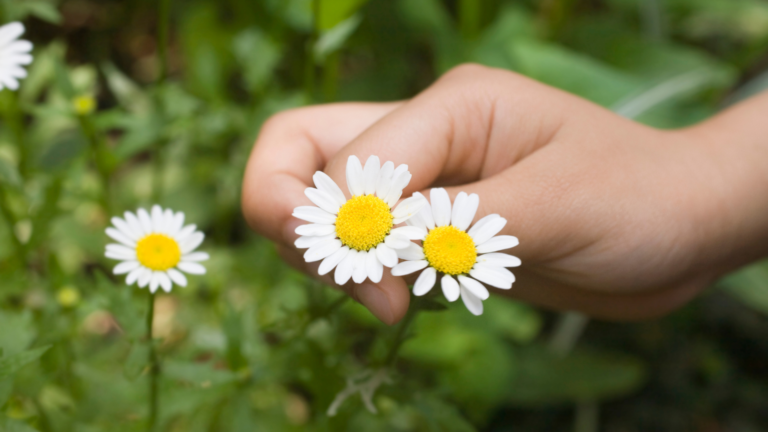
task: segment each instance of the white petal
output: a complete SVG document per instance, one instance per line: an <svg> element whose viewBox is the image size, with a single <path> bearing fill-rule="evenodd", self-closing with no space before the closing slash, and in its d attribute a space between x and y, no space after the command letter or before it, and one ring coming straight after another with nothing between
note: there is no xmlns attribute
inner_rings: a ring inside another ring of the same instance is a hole
<svg viewBox="0 0 768 432"><path fill-rule="evenodd" d="M450 303L458 299L460 294L460 290L458 282L451 276L446 274L442 277L441 282L441 286L444 296Z"/></svg>
<svg viewBox="0 0 768 432"><path fill-rule="evenodd" d="M137 215L142 228L145 234L149 234L154 232L153 229L151 218L146 210L142 208L137 210Z"/></svg>
<svg viewBox="0 0 768 432"><path fill-rule="evenodd" d="M154 205L151 209L151 221L154 232L164 233L165 231L164 216L162 208L158 205Z"/></svg>
<svg viewBox="0 0 768 432"><path fill-rule="evenodd" d="M109 244L105 247L107 252L114 256L119 256L124 258L117 258L124 260L135 260L136 256L135 249L127 247L123 245L113 244Z"/></svg>
<svg viewBox="0 0 768 432"><path fill-rule="evenodd" d="M404 222L409 226L417 227L426 231L426 224L421 216L423 209L421 211L413 215L408 219Z"/></svg>
<svg viewBox="0 0 768 432"><path fill-rule="evenodd" d="M131 285L136 282L145 269L143 267L139 267L129 272L126 278L126 284L130 286Z"/></svg>
<svg viewBox="0 0 768 432"><path fill-rule="evenodd" d="M142 267L141 269L142 271L138 278L138 285L141 289L142 288L146 287L152 277L152 271L146 268Z"/></svg>
<svg viewBox="0 0 768 432"><path fill-rule="evenodd" d="M421 196L413 196L402 201L392 212L394 219L393 223L396 224L402 223L421 210L426 204L426 200Z"/></svg>
<svg viewBox="0 0 768 432"><path fill-rule="evenodd" d="M370 156L367 161L363 170L364 186L364 192L367 196L375 193L380 171L380 159L376 156Z"/></svg>
<svg viewBox="0 0 768 432"><path fill-rule="evenodd" d="M204 261L209 259L210 257L208 253L204 252L195 252L191 253L182 255L181 259L182 261L195 262Z"/></svg>
<svg viewBox="0 0 768 432"><path fill-rule="evenodd" d="M481 245L477 247L477 253L481 254L486 253L495 252L508 249L516 246L520 243L517 238L513 236L504 235L492 238Z"/></svg>
<svg viewBox="0 0 768 432"><path fill-rule="evenodd" d="M111 220L112 224L122 233L128 238L133 241L135 241L142 237L141 233L134 230L127 222L122 219L118 217L113 217Z"/></svg>
<svg viewBox="0 0 768 432"><path fill-rule="evenodd" d="M393 229L390 234L393 234L404 237L410 240L424 240L427 234L426 230L419 228L410 226L406 226Z"/></svg>
<svg viewBox="0 0 768 432"><path fill-rule="evenodd" d="M411 242L406 238L399 235L393 234L389 234L385 239L385 244L389 247L393 249L402 249L407 247Z"/></svg>
<svg viewBox="0 0 768 432"><path fill-rule="evenodd" d="M434 285L436 281L436 271L433 267L428 267L423 270L417 279L414 284L413 291L414 296L421 296L427 293L431 290Z"/></svg>
<svg viewBox="0 0 768 432"><path fill-rule="evenodd" d="M115 228L109 227L106 230L106 234L110 237L116 241L132 248L135 248L136 243L127 237Z"/></svg>
<svg viewBox="0 0 768 432"><path fill-rule="evenodd" d="M309 248L304 254L304 258L306 262L315 262L324 259L332 254L342 247L341 241L337 239L329 239L316 244Z"/></svg>
<svg viewBox="0 0 768 432"><path fill-rule="evenodd" d="M365 187L363 176L363 169L360 160L355 156L353 155L348 158L346 169L346 178L349 191L352 196L364 195Z"/></svg>
<svg viewBox="0 0 768 432"><path fill-rule="evenodd" d="M502 289L510 289L515 280L515 276L508 270L502 267L496 267L477 264L470 270L469 274L476 279L494 287Z"/></svg>
<svg viewBox="0 0 768 432"><path fill-rule="evenodd" d="M321 263L318 270L318 274L322 276L323 275L327 274L343 261L342 260L348 255L350 249L346 246L344 246L324 259Z"/></svg>
<svg viewBox="0 0 768 432"><path fill-rule="evenodd" d="M423 207L419 213L419 216L423 221L427 229L430 230L435 228L435 224L433 215L433 211L431 205L421 193L417 192L412 195L415 196L422 196L427 203L424 208Z"/></svg>
<svg viewBox="0 0 768 432"><path fill-rule="evenodd" d="M391 186L391 182L394 169L394 163L390 161L386 161L382 166L380 170L376 188L376 195L384 200Z"/></svg>
<svg viewBox="0 0 768 432"><path fill-rule="evenodd" d="M391 268L398 264L398 256L396 252L392 249L382 243L377 246L375 250L375 253L380 262L385 266Z"/></svg>
<svg viewBox="0 0 768 432"><path fill-rule="evenodd" d="M196 230L196 224L191 224L183 227L173 238L180 244L186 241Z"/></svg>
<svg viewBox="0 0 768 432"><path fill-rule="evenodd" d="M334 234L330 234L325 236L303 236L298 238L294 243L297 248L302 249L309 248L323 241L332 239L336 238L335 232Z"/></svg>
<svg viewBox="0 0 768 432"><path fill-rule="evenodd" d="M336 219L335 215L317 207L311 206L302 206L294 208L293 216L311 223L334 224Z"/></svg>
<svg viewBox="0 0 768 432"><path fill-rule="evenodd" d="M338 213L340 206L336 200L329 194L325 192L318 189L312 188L306 188L304 192L307 197L316 205L327 212L334 214Z"/></svg>
<svg viewBox="0 0 768 432"><path fill-rule="evenodd" d="M163 220L164 232L168 235L172 235L171 230L174 226L174 212L170 209L165 209L163 212Z"/></svg>
<svg viewBox="0 0 768 432"><path fill-rule="evenodd" d="M177 264L177 268L182 271L190 274L194 274L201 275L206 273L205 267L198 263L192 262L186 262L182 261Z"/></svg>
<svg viewBox="0 0 768 432"><path fill-rule="evenodd" d="M358 252L351 248L345 258L341 261L337 267L334 276L334 281L339 285L343 285L347 283L352 276L354 269L354 265L356 261L356 256Z"/></svg>
<svg viewBox="0 0 768 432"><path fill-rule="evenodd" d="M8 75L0 75L0 83L5 87L11 90L17 90L19 86L18 84L18 80Z"/></svg>
<svg viewBox="0 0 768 432"><path fill-rule="evenodd" d="M480 264L485 264L493 266L504 267L517 267L521 265L521 261L518 257L502 253L487 253L489 254L478 255L476 262Z"/></svg>
<svg viewBox="0 0 768 432"><path fill-rule="evenodd" d="M125 274L130 272L140 267L142 265L137 261L124 261L115 266L113 270L113 274L118 275Z"/></svg>
<svg viewBox="0 0 768 432"><path fill-rule="evenodd" d="M22 23L18 22L11 22L0 27L0 47L8 44L12 41L20 36L24 33L24 27Z"/></svg>
<svg viewBox="0 0 768 432"><path fill-rule="evenodd" d="M461 286L467 289L474 295L482 300L489 298L489 293L487 289L484 285L476 280L459 274L458 279Z"/></svg>
<svg viewBox="0 0 768 432"><path fill-rule="evenodd" d="M367 254L366 261L366 272L368 277L372 282L377 283L381 281L383 274L383 267L382 263L378 260L377 255L374 250L370 250Z"/></svg>
<svg viewBox="0 0 768 432"><path fill-rule="evenodd" d="M463 302L467 308L472 314L477 316L482 315L483 311L483 306L482 301L463 286L461 286L460 289L461 297Z"/></svg>
<svg viewBox="0 0 768 432"><path fill-rule="evenodd" d="M194 232L189 238L179 245L181 250L182 254L186 254L196 249L203 241L205 236L202 232Z"/></svg>
<svg viewBox="0 0 768 432"><path fill-rule="evenodd" d="M390 208L392 208L396 205L402 194L402 191L395 193L388 193L388 195L385 201Z"/></svg>
<svg viewBox="0 0 768 432"><path fill-rule="evenodd" d="M304 236L324 236L335 232L335 226L330 224L307 224L298 226L295 230L296 234Z"/></svg>
<svg viewBox="0 0 768 432"><path fill-rule="evenodd" d="M470 235L473 239L476 245L480 245L484 243L500 232L507 223L506 219L499 217L486 223L479 229L475 231L473 235L471 233Z"/></svg>
<svg viewBox="0 0 768 432"><path fill-rule="evenodd" d="M469 227L475 215L479 205L479 196L476 194L472 194L468 196L464 192L460 192L455 200L453 205L451 222L453 226L465 232Z"/></svg>
<svg viewBox="0 0 768 432"><path fill-rule="evenodd" d="M500 217L498 214L491 214L482 218L470 228L467 232L471 237L485 226L484 225Z"/></svg>
<svg viewBox="0 0 768 432"><path fill-rule="evenodd" d="M151 293L155 293L160 284L160 281L159 272L155 271L156 272L153 272L149 281L149 289Z"/></svg>
<svg viewBox="0 0 768 432"><path fill-rule="evenodd" d="M184 275L184 274L173 268L166 271L171 280L178 285L182 287L186 287L188 282L187 283L187 279Z"/></svg>
<svg viewBox="0 0 768 432"><path fill-rule="evenodd" d="M321 171L317 171L313 177L314 185L320 190L325 192L333 198L339 206L341 206L346 203L346 197L339 187L328 175Z"/></svg>
<svg viewBox="0 0 768 432"><path fill-rule="evenodd" d="M139 220L136 215L131 212L125 211L124 216L125 220L132 230L138 234L138 238L150 233L145 232Z"/></svg>
<svg viewBox="0 0 768 432"><path fill-rule="evenodd" d="M167 231L169 236L176 237L182 228L184 223L185 216L183 212L178 212L173 215L171 222L169 222Z"/></svg>
<svg viewBox="0 0 768 432"><path fill-rule="evenodd" d="M430 201L435 224L438 227L449 225L451 220L451 202L447 191L443 188L433 188L430 192Z"/></svg>
<svg viewBox="0 0 768 432"><path fill-rule="evenodd" d="M352 275L353 281L358 284L364 282L367 276L367 271L366 264L368 253L365 251L359 251L355 258L353 274Z"/></svg>
<svg viewBox="0 0 768 432"><path fill-rule="evenodd" d="M172 285L171 279L169 277L165 272L158 272L157 275L159 282L160 286L162 287L164 291L169 292L171 291Z"/></svg>
<svg viewBox="0 0 768 432"><path fill-rule="evenodd" d="M400 259L412 261L420 260L424 260L425 258L422 247L416 244L411 242L407 247L402 249L396 250L397 255Z"/></svg>
<svg viewBox="0 0 768 432"><path fill-rule="evenodd" d="M393 276L402 276L410 274L420 270L428 266L428 262L425 260L421 260L417 261L405 261L400 263L392 268L391 273Z"/></svg>
<svg viewBox="0 0 768 432"><path fill-rule="evenodd" d="M4 58L9 57L15 54L25 54L31 52L33 48L33 44L26 40L16 40L5 46L4 46L0 52L0 56Z"/></svg>

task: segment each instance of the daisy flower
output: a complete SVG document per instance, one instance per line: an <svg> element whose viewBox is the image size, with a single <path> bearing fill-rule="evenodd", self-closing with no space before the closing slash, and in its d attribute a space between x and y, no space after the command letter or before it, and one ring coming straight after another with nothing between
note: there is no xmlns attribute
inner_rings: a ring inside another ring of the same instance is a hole
<svg viewBox="0 0 768 432"><path fill-rule="evenodd" d="M106 234L120 244L107 244L105 254L107 258L123 261L113 269L115 275L127 274L126 280L127 286L137 282L140 288L148 287L153 294L159 287L169 293L174 283L182 287L187 285L187 280L182 271L191 274L205 274L206 270L199 262L207 260L210 256L204 252L193 252L204 240L204 234L196 229L194 224L184 226L184 213L165 209L155 204L151 210L151 214L141 207L136 213L124 212L124 219L115 216L111 220L114 226L106 229Z"/></svg>
<svg viewBox="0 0 768 432"><path fill-rule="evenodd" d="M17 90L19 85L18 80L26 77L27 73L23 66L31 63L33 58L30 53L33 47L32 43L26 40L17 39L24 33L24 27L22 23L18 22L12 22L0 27L0 90L7 88L13 90Z"/></svg>
<svg viewBox="0 0 768 432"><path fill-rule="evenodd" d="M413 287L413 294L420 297L430 291L436 282L438 273L443 274L441 281L442 290L447 300L452 302L461 297L468 310L475 315L481 315L483 311L482 300L489 298L489 292L481 282L500 289L510 289L516 277L505 267L518 267L521 262L518 257L498 252L515 246L519 243L516 237L506 235L496 236L506 224L507 220L494 213L481 219L467 231L476 213L479 203L478 195L459 192L452 208L450 199L444 188L430 190L430 202L418 214L409 220L408 224L422 232L419 239L423 241L423 247L413 243L397 252L399 257L405 260L392 269L393 276L402 276L422 270Z"/></svg>
<svg viewBox="0 0 768 432"><path fill-rule="evenodd" d="M420 235L419 231L410 226L398 227L394 226L406 221L428 203L423 196L410 197L395 206L411 178L407 165L394 166L393 162L387 162L381 165L378 156L370 156L364 167L356 156L350 156L346 168L347 186L352 197L348 200L337 184L326 174L320 171L316 172L313 177L316 188L307 188L304 193L317 206L301 206L294 209L293 216L311 223L297 227L295 232L301 236L295 242L296 247L301 249L308 248L304 255L306 262L322 261L319 268L319 275L325 275L335 268L334 280L337 284L344 285L351 277L356 284L368 279L376 283L381 280L384 266L392 268L398 261L397 250L409 247L410 241Z"/></svg>

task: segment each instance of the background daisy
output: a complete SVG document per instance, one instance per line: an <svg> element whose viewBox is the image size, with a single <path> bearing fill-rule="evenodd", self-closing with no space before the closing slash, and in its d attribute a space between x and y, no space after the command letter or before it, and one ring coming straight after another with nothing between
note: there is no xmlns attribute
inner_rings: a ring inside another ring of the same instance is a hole
<svg viewBox="0 0 768 432"><path fill-rule="evenodd" d="M335 268L334 280L337 284L343 285L351 278L357 283L361 283L367 278L374 282L379 282L383 274L383 267L394 267L398 261L397 250L409 247L410 240L418 238L422 232L409 226L394 228L397 224L405 222L424 207L427 203L425 198L420 195L407 198L395 207L411 177L408 166L403 164L395 168L394 163L389 161L381 165L378 156L369 157L364 168L357 156L349 156L345 176L351 197L348 201L337 184L326 174L320 171L316 172L313 178L316 188L307 188L304 193L317 206L299 206L294 211L293 216L311 223L297 227L295 232L301 236L294 242L298 249L308 248L304 255L306 262L322 261L318 271L320 275L325 275Z"/></svg>
<svg viewBox="0 0 768 432"><path fill-rule="evenodd" d="M19 22L12 22L0 27L0 90L7 88L13 90L17 90L19 86L18 80L26 77L27 73L23 66L31 63L33 58L30 53L33 47L32 43L26 40L22 40L18 39L25 31L23 24Z"/></svg>
<svg viewBox="0 0 768 432"><path fill-rule="evenodd" d="M416 216L409 219L408 224L419 232L418 239L423 241L423 247L413 243L397 252L399 257L405 260L392 269L392 275L399 276L410 274L423 269L414 285L413 291L416 296L424 295L432 289L439 273L443 274L441 284L445 298L452 302L460 296L469 311L477 316L483 313L482 300L489 298L489 292L481 282L502 289L510 289L515 279L514 274L505 268L520 266L520 259L514 256L497 252L517 246L518 238L509 235L496 236L506 224L507 220L494 213L482 218L467 232L479 205L479 197L475 194L458 193L452 208L446 189L437 188L430 191L431 206L428 202Z"/></svg>
<svg viewBox="0 0 768 432"><path fill-rule="evenodd" d="M106 229L106 234L119 243L106 245L106 257L122 261L113 269L114 275L127 274L126 283L131 286L136 281L141 289L147 285L153 294L159 286L169 293L174 283L181 286L187 286L187 280L182 271L191 274L204 274L207 270L198 262L207 260L210 256L204 252L193 252L204 240L204 234L196 229L194 224L184 226L184 213L165 209L155 204L151 210L151 214L141 207L136 213L124 212L125 220L115 216L111 220L114 226Z"/></svg>

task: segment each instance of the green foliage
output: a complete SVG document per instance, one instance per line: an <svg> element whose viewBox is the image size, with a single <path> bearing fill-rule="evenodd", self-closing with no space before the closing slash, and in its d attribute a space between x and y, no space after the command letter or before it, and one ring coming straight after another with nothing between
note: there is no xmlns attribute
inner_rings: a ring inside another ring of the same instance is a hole
<svg viewBox="0 0 768 432"><path fill-rule="evenodd" d="M153 345L161 358L159 431L380 431L569 430L571 404L609 402L620 410L603 413L610 430L685 430L684 426L635 425L618 421L637 411L646 413L678 396L680 405L697 412L697 424L739 430L765 430L757 413L768 404L763 375L710 332L709 310L701 306L647 326L604 326L586 336L588 346L561 358L544 348L551 316L529 305L493 295L482 318L473 317L459 304L432 299L419 300L421 312L401 348L390 383L381 385L372 400L378 414L368 413L358 395L347 400L334 418L324 414L347 380L365 374L388 358L398 329L383 326L362 306L286 267L268 241L251 233L240 215L240 184L248 155L264 121L274 113L316 100L394 101L411 97L453 66L470 61L527 75L655 127L684 127L713 114L718 108L766 89L766 73L758 70L768 43L766 4L759 0L666 0L655 13L645 0L606 0L595 2L392 0L171 0L167 59L157 47L158 3L136 0L1 0L2 21L23 20L34 43L34 60L18 92L0 91L0 431L145 431L150 371L147 354ZM145 336L146 291L126 286L103 255L110 217L156 202L181 211L206 234L207 274L189 279L189 286L157 297L154 341ZM745 305L722 318L738 342L766 340L765 323L749 314L768 314L768 273L763 262L722 279L718 286ZM76 98L93 98L94 110L77 111ZM765 355L765 344L754 342L749 357ZM707 416L736 405L721 421ZM79 293L74 302L61 301L63 291ZM167 62L168 77L160 81L160 62ZM685 344L674 338L687 330ZM715 292L715 304L727 303Z"/></svg>

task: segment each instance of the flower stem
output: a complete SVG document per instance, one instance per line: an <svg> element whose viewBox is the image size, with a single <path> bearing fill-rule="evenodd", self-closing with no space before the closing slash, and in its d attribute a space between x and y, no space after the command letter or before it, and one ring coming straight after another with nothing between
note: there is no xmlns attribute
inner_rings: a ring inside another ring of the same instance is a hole
<svg viewBox="0 0 768 432"><path fill-rule="evenodd" d="M397 355L401 346L408 337L408 329L418 313L420 309L418 299L412 296L413 300L405 316L399 325L387 355L384 362L384 367L393 367L397 359Z"/></svg>
<svg viewBox="0 0 768 432"><path fill-rule="evenodd" d="M149 363L150 381L149 385L150 399L148 425L147 430L150 432L154 431L156 426L159 408L158 387L161 369L152 334L152 327L154 315L154 309L155 297L153 293L149 293L149 299L146 326L147 324L147 337L149 345Z"/></svg>
<svg viewBox="0 0 768 432"><path fill-rule="evenodd" d="M567 312L562 314L549 341L549 348L558 355L565 356L573 349L589 321L589 317L579 312Z"/></svg>

